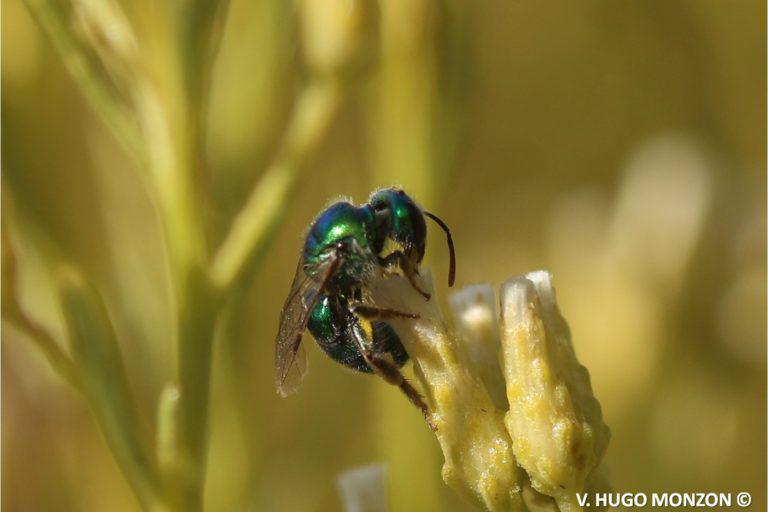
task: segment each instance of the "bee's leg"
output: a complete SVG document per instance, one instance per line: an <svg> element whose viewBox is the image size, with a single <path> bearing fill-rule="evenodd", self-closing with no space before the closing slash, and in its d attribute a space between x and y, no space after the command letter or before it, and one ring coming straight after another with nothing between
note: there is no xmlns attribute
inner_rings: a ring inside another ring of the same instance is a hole
<svg viewBox="0 0 768 512"><path fill-rule="evenodd" d="M369 320L383 320L395 318L400 318L417 319L421 316L417 314L404 312L391 309L381 308L364 304L355 304L350 307L350 309L353 313Z"/></svg>
<svg viewBox="0 0 768 512"><path fill-rule="evenodd" d="M436 431L438 427L432 422L430 410L419 393L402 374L397 366L389 360L376 352L366 340L358 321L354 319L355 324L352 330L352 336L360 353L370 368L387 382L400 388L412 404L418 408L422 413L430 429Z"/></svg>
<svg viewBox="0 0 768 512"><path fill-rule="evenodd" d="M411 261L402 251L396 250L385 257L380 259L380 263L385 267L389 268L398 264L411 285L414 289L428 300L431 298L430 294L421 289L414 278L419 274Z"/></svg>
<svg viewBox="0 0 768 512"><path fill-rule="evenodd" d="M398 387L404 393L411 403L421 411L430 429L436 431L438 427L433 423L430 411L420 394L402 374L398 368L388 360L374 355L370 355L363 352L363 356L368 364L373 368L376 373L389 383Z"/></svg>

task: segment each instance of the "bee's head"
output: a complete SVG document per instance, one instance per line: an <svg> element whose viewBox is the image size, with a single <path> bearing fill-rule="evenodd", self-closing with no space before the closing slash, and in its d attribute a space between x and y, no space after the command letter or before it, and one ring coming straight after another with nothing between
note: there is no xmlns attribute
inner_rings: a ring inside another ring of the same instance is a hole
<svg viewBox="0 0 768 512"><path fill-rule="evenodd" d="M425 215L434 220L446 233L450 257L449 286L452 286L455 279L455 254L451 234L446 224L436 216L427 211L423 210L400 188L387 188L376 191L369 199L369 205L374 210L377 235L373 245L376 252L381 254L385 246L386 240L390 239L400 245L406 256L416 265L420 263L424 257L426 245L426 232Z"/></svg>
<svg viewBox="0 0 768 512"><path fill-rule="evenodd" d="M402 251L415 263L420 263L424 256L426 243L426 228L423 211L403 190L396 188L389 188L376 191L370 198L369 203L374 211L376 220L378 252L382 250L388 237L402 247Z"/></svg>

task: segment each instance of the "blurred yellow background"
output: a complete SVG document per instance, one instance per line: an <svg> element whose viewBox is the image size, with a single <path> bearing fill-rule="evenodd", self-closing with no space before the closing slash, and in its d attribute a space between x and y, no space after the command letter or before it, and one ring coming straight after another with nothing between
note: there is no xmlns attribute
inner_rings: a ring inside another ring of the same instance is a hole
<svg viewBox="0 0 768 512"><path fill-rule="evenodd" d="M347 372L321 354L307 337L311 371L298 395L280 400L273 388L273 340L307 223L330 200L343 194L361 203L376 186L399 184L452 227L458 258L457 286L486 281L498 284L510 276L541 268L552 270L561 307L572 328L576 352L588 370L613 436L605 459L616 492L751 491L754 511L766 508L766 102L765 2L755 0L516 2L424 2L382 1L378 47L346 94L338 117L302 174L288 211L253 279L230 312L214 347L209 465L205 501L208 510L299 511L341 510L335 479L343 470L372 462L387 463L391 511L473 509L441 483L439 447L420 416L395 389L374 378ZM3 0L2 33L3 194L19 265L22 306L55 334L62 332L43 252L50 246L82 265L103 293L119 337L132 386L147 426L154 424L157 397L175 367L167 271L157 214L129 159L87 104L21 0ZM81 397L60 380L22 333L4 325L2 352L2 506L7 511L131 511L139 508ZM280 0L232 1L212 84L208 132L207 218L214 243L273 156L304 74L296 24L296 5ZM439 277L448 266L441 234L431 231L427 259ZM442 301L449 292L438 278Z"/></svg>

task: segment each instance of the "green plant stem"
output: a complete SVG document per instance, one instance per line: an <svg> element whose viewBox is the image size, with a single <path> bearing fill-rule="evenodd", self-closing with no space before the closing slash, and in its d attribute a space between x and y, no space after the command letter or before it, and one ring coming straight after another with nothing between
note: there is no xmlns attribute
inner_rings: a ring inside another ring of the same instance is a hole
<svg viewBox="0 0 768 512"><path fill-rule="evenodd" d="M116 89L109 79L105 70L99 66L95 56L89 56L85 45L77 38L73 29L69 25L62 3L50 0L25 0L30 12L44 31L59 54L65 66L81 89L85 97L99 116L112 131L119 142L136 161L144 163L145 157L144 146L138 124L131 112L120 99Z"/></svg>
<svg viewBox="0 0 768 512"><path fill-rule="evenodd" d="M178 445L177 452L180 464L180 484L179 509L187 511L201 510L207 450L208 414L212 352L212 344L217 315L220 305L217 299L211 292L207 278L201 275L190 279L187 298L181 305L179 312L179 368L178 372L179 390L178 428L176 433Z"/></svg>
<svg viewBox="0 0 768 512"><path fill-rule="evenodd" d="M167 161L162 147L156 156L153 174L157 182L159 211L165 234L176 306L176 320L178 363L177 375L179 395L174 437L178 445L174 451L178 458L173 465L172 500L178 510L194 512L202 509L202 502L207 444L208 406L211 356L215 323L219 308L217 298L212 292L207 273L207 250L201 206L204 200L199 186L202 162L200 151L202 140L201 127L188 103L176 104L179 109L171 119L162 116L155 121L168 130L165 134L171 142L172 153Z"/></svg>
<svg viewBox="0 0 768 512"><path fill-rule="evenodd" d="M27 0L28 6L56 47L75 81L118 138L137 159L156 204L163 229L176 308L176 322L178 353L178 401L165 426L167 436L177 446L166 451L178 460L168 462L171 482L161 484L161 492L176 510L201 511L207 446L208 404L212 346L216 321L221 305L208 277L209 259L203 211L206 200L203 188L204 172L205 124L211 68L220 39L228 2L200 0L168 7L166 20L171 30L168 35L145 42L150 51L142 61L141 71L131 82L131 92L137 115L133 114L122 100L105 64L87 41L81 41L71 23L71 5L50 0ZM136 454L123 421L132 420L128 413L102 417L121 420L107 421L105 431L118 461L147 509L157 507L154 499L146 499L150 485L142 482L139 458ZM33 329L34 324L23 322L23 326L32 331L56 367L62 367L67 375L76 375L77 371L51 340ZM88 386L91 404L98 415L107 405L97 386ZM98 374L99 365L86 366L94 380L106 376ZM93 340L89 333L79 346L88 348ZM85 356L85 363L94 361ZM81 355L94 354L86 350Z"/></svg>
<svg viewBox="0 0 768 512"><path fill-rule="evenodd" d="M214 258L211 273L212 282L219 290L226 290L235 283L282 219L288 206L287 201L293 191L301 167L328 130L341 102L343 86L335 77L313 78L303 90L298 100L281 149L272 165L268 168L251 194L245 205L236 217L230 230Z"/></svg>
<svg viewBox="0 0 768 512"><path fill-rule="evenodd" d="M173 414L167 413L163 419L162 464L166 491L175 510L194 512L202 509L207 450L209 394L213 338L221 303L208 278L209 253L203 212L208 201L202 184L207 180L205 171L206 123L211 69L220 39L228 2L224 0L214 1L196 0L189 3L167 6L169 36L155 39L147 77L137 86L136 96L148 149L151 193L155 196L165 239L176 310L177 354L177 375L174 387L178 394L173 401Z"/></svg>
<svg viewBox="0 0 768 512"><path fill-rule="evenodd" d="M211 58L205 57L219 38L214 22L200 12L217 8L197 5L173 19L178 36L166 41L158 50L169 58L157 58L153 81L143 85L141 99L143 119L150 147L151 176L156 192L159 214L164 231L176 308L176 320L178 363L177 379L178 399L174 407L174 414L165 419L163 435L173 443L173 447L164 446L163 463L168 491L175 510L193 512L202 510L207 453L210 379L214 331L221 307L220 297L211 286L208 273L209 256L203 212L207 199L202 184L205 179L205 124L207 101L207 84ZM200 51L206 64L202 65L189 54Z"/></svg>

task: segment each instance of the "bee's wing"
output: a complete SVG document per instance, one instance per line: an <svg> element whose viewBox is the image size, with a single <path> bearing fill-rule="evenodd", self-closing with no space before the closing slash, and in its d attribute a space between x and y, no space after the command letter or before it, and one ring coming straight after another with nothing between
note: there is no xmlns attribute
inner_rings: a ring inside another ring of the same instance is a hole
<svg viewBox="0 0 768 512"><path fill-rule="evenodd" d="M307 372L306 357L301 342L303 333L306 328L310 313L317 303L328 282L340 265L341 257L334 255L320 264L320 268L315 269L315 277L308 276L300 260L290 292L282 310L279 330L275 343L275 384L278 393L284 397L292 393L297 389Z"/></svg>

